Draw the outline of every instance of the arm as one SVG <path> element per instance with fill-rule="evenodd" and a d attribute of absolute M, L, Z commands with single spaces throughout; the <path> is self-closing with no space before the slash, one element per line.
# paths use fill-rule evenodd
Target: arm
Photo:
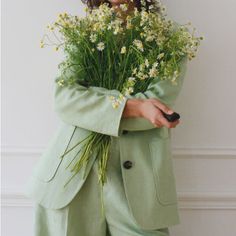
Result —
<path fill-rule="evenodd" d="M 122 130 L 121 129 L 120 122 L 122 115 L 127 99 L 126 97 L 119 106 L 118 108 L 113 108 L 109 96 L 119 94 L 118 90 L 109 90 L 104 88 L 92 86 L 88 88 L 80 85 L 71 85 L 62 87 L 55 83 L 54 96 L 54 110 L 63 121 L 72 125 L 76 126 L 96 132 L 117 137 L 121 135 Z"/>

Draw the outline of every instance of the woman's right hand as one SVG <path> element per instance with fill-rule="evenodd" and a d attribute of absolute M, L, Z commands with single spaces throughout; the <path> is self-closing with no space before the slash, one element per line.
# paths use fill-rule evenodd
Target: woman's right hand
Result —
<path fill-rule="evenodd" d="M 157 127 L 160 127 L 165 126 L 168 128 L 175 128 L 177 124 L 179 124 L 180 121 L 179 120 L 173 121 L 175 122 L 170 122 L 164 117 L 162 111 L 161 113 L 161 109 L 164 113 L 171 114 L 174 112 L 173 110 L 158 100 L 159 99 L 152 98 L 148 99 L 144 99 L 142 103 L 140 103 L 141 116 L 147 119 L 153 124 Z"/>
<path fill-rule="evenodd" d="M 151 99 L 128 99 L 124 110 L 123 115 L 124 118 L 133 117 L 142 117 L 149 120 L 152 124 L 158 127 L 166 126 L 168 128 L 175 128 L 178 123 L 179 125 L 180 120 L 177 120 L 173 122 L 169 122 L 163 115 L 161 111 L 161 110 L 166 113 L 171 115 L 174 111 L 164 104 L 157 99 L 153 98 L 149 98 Z"/>

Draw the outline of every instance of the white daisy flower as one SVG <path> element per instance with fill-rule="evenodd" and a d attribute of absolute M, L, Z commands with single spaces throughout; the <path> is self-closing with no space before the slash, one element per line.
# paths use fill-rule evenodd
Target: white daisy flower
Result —
<path fill-rule="evenodd" d="M 154 62 L 156 63 L 152 63 L 154 64 L 151 66 L 156 68 L 157 67 L 159 63 L 158 62 Z"/>
<path fill-rule="evenodd" d="M 125 54 L 126 52 L 126 47 L 124 45 L 121 49 L 121 54 Z"/>
<path fill-rule="evenodd" d="M 103 42 L 99 42 L 97 45 L 97 49 L 100 51 L 104 50 L 105 46 Z"/>
<path fill-rule="evenodd" d="M 91 34 L 90 37 L 90 41 L 93 43 L 95 43 L 97 39 L 97 35 L 95 34 Z"/>
<path fill-rule="evenodd" d="M 136 80 L 136 78 L 134 77 L 129 77 L 128 80 L 130 82 L 132 82 Z"/>
<path fill-rule="evenodd" d="M 139 69 L 140 71 L 144 71 L 145 67 L 145 64 L 143 63 L 139 65 Z"/>
<path fill-rule="evenodd" d="M 149 67 L 149 63 L 148 59 L 145 59 L 145 66 L 148 67 Z"/>
<path fill-rule="evenodd" d="M 149 76 L 152 77 L 156 77 L 158 73 L 157 69 L 154 67 L 152 67 L 149 71 Z"/>
<path fill-rule="evenodd" d="M 158 55 L 157 59 L 162 59 L 160 58 L 164 57 L 164 53 L 162 53 Z"/>
<path fill-rule="evenodd" d="M 149 77 L 147 74 L 142 74 L 140 78 L 140 80 L 144 80 Z"/>
<path fill-rule="evenodd" d="M 137 72 L 137 67 L 136 67 L 132 70 L 132 74 L 136 74 Z"/>
<path fill-rule="evenodd" d="M 124 4 L 120 4 L 120 9 L 123 11 L 127 11 L 128 9 L 127 4 L 125 2 Z"/>
<path fill-rule="evenodd" d="M 125 92 L 125 96 L 127 96 L 131 94 L 132 92 L 133 94 L 134 89 L 133 91 L 133 87 L 129 87 L 127 88 L 126 88 Z"/>
<path fill-rule="evenodd" d="M 137 39 L 136 38 L 133 42 L 136 47 L 141 51 L 144 51 L 143 46 L 143 45 L 142 41 L 141 41 Z"/>

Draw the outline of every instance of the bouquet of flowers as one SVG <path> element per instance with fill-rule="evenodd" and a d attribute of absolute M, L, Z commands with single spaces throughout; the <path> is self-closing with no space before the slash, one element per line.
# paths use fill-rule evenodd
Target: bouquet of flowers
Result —
<path fill-rule="evenodd" d="M 200 42 L 203 38 L 194 36 L 195 29 L 194 27 L 191 33 L 190 28 L 191 23 L 180 25 L 166 17 L 165 12 L 165 8 L 158 0 L 156 4 L 160 10 L 158 11 L 146 11 L 144 7 L 140 12 L 137 8 L 124 19 L 114 9 L 109 7 L 107 3 L 101 4 L 98 8 L 90 10 L 86 8 L 86 17 L 75 16 L 65 13 L 60 13 L 57 20 L 52 24 L 47 27 L 52 33 L 57 42 L 54 42 L 45 34 L 40 43 L 42 48 L 46 45 L 55 45 L 56 51 L 62 48 L 66 58 L 58 65 L 62 75 L 55 81 L 61 86 L 66 86 L 76 84 L 87 86 L 94 86 L 117 90 L 121 93 L 118 97 L 110 96 L 112 106 L 116 109 L 127 94 L 134 94 L 138 92 L 144 92 L 152 81 L 167 80 L 175 86 L 178 82 L 178 78 L 180 71 L 180 63 L 182 59 L 186 57 L 190 60 L 195 57 Z M 71 170 L 74 174 L 72 178 L 88 160 L 92 152 L 96 151 L 99 161 L 99 180 L 103 186 L 106 181 L 106 165 L 111 137 L 100 133 L 92 132 L 86 139 L 79 142 L 63 154 L 62 159 L 69 152 L 82 142 L 85 142 L 83 151 Z M 127 5 L 122 3 L 121 7 L 122 11 L 127 11 Z M 49 43 L 45 42 L 47 38 Z"/>

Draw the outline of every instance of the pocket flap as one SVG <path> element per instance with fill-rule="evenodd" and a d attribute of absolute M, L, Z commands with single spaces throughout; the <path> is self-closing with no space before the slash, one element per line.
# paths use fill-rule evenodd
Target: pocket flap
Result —
<path fill-rule="evenodd" d="M 40 157 L 40 158 L 37 163 L 33 172 L 33 175 L 37 178 L 43 181 L 48 182 L 53 179 L 54 175 L 55 175 L 58 168 L 63 159 L 64 158 L 60 158 L 60 157 L 66 150 L 68 146 L 76 128 L 76 126 L 68 125 L 70 124 L 63 123 L 62 125 L 53 136 L 50 140 L 48 145 L 46 149 Z"/>

